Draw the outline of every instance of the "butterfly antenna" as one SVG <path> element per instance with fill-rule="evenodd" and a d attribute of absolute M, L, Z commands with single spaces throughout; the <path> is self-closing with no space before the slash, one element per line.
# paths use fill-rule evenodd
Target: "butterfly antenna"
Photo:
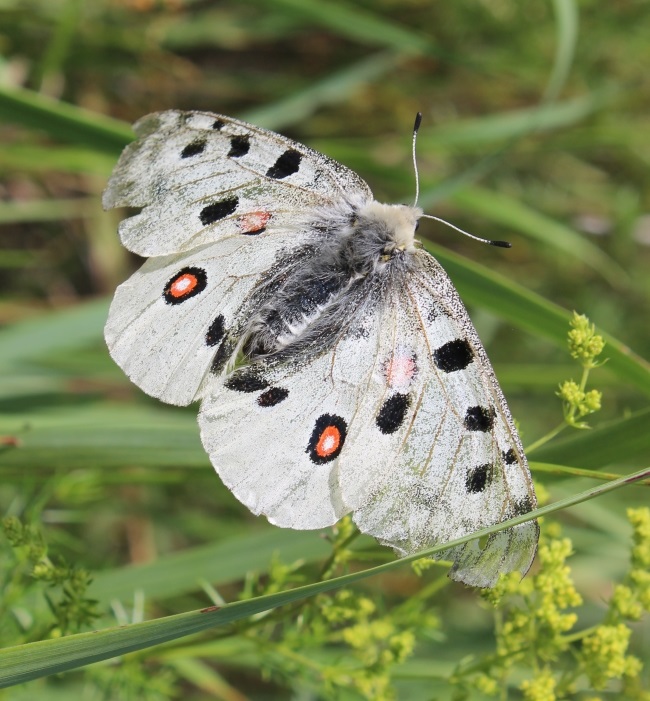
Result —
<path fill-rule="evenodd" d="M 413 131 L 412 146 L 412 155 L 415 178 L 416 192 L 413 207 L 417 206 L 419 195 L 419 176 L 416 157 L 416 144 L 418 131 L 420 127 L 422 119 L 422 114 L 418 112 L 415 119 Z"/>
<path fill-rule="evenodd" d="M 499 240 L 489 240 L 474 235 L 441 218 L 432 215 L 424 214 L 421 217 L 431 219 L 444 224 L 462 234 L 477 241 L 493 246 L 506 248 L 510 248 L 512 244 L 510 242 Z"/>
<path fill-rule="evenodd" d="M 460 233 L 474 240 L 493 246 L 507 248 L 511 248 L 511 243 L 506 241 L 485 239 L 474 235 L 460 228 L 441 218 L 423 213 L 422 217 L 431 219 L 437 221 L 446 225 Z M 419 175 L 416 156 L 416 146 L 417 136 L 422 120 L 422 113 L 418 112 L 416 116 L 413 129 L 412 150 L 412 157 L 415 176 L 416 193 L 413 207 L 417 206 L 420 191 L 419 182 Z"/>

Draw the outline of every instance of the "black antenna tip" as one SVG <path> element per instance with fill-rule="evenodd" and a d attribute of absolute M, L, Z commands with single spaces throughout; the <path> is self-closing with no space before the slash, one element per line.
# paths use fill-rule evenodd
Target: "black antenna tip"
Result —
<path fill-rule="evenodd" d="M 511 243 L 507 241 L 495 240 L 490 240 L 488 243 L 493 246 L 505 248 L 511 248 L 512 244 Z"/>
<path fill-rule="evenodd" d="M 415 119 L 414 126 L 413 130 L 414 134 L 417 133 L 420 127 L 422 119 L 422 113 L 418 112 Z"/>

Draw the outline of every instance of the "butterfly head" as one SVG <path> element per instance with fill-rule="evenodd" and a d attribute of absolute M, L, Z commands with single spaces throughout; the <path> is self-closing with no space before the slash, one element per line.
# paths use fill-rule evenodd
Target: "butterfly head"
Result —
<path fill-rule="evenodd" d="M 376 201 L 372 201 L 365 204 L 358 210 L 357 217 L 358 223 L 356 228 L 364 235 L 377 240 L 382 244 L 382 256 L 390 256 L 402 252 L 412 252 L 415 248 L 415 234 L 419 219 L 422 215 L 422 209 L 412 206 L 383 204 Z"/>

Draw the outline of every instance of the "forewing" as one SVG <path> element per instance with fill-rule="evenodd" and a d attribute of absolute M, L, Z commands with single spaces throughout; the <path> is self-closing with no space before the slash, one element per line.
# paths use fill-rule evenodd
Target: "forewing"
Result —
<path fill-rule="evenodd" d="M 167 111 L 146 116 L 133 125 L 138 139 L 125 149 L 111 177 L 103 199 L 104 208 L 125 206 L 142 208 L 142 212 L 122 221 L 119 231 L 123 244 L 130 250 L 142 256 L 158 256 L 181 252 L 232 236 L 253 235 L 272 227 L 278 231 L 293 223 L 307 209 L 339 202 L 351 198 L 364 200 L 373 197 L 366 183 L 350 170 L 312 149 L 272 132 L 226 116 L 202 112 Z"/>
<path fill-rule="evenodd" d="M 338 469 L 342 496 L 361 531 L 370 534 L 404 555 L 454 539 L 535 508 L 535 495 L 523 450 L 506 404 L 488 360 L 457 293 L 441 267 L 427 253 L 418 252 L 419 268 L 407 277 L 404 286 L 393 287 L 386 301 L 393 311 L 384 311 L 380 344 L 371 383 L 354 420 Z M 536 550 L 538 531 L 536 523 L 527 523 L 489 537 L 482 550 L 476 540 L 439 556 L 454 560 L 451 577 L 476 586 L 492 586 L 501 572 L 528 570 Z"/>

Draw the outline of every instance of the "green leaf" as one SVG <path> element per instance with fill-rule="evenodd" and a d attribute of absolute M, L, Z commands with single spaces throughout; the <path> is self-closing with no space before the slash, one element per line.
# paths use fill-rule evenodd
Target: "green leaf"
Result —
<path fill-rule="evenodd" d="M 49 221 L 95 217 L 102 212 L 97 197 L 61 199 L 0 202 L 0 224 L 24 222 Z"/>
<path fill-rule="evenodd" d="M 607 87 L 592 92 L 585 95 L 557 102 L 516 110 L 507 111 L 477 118 L 451 121 L 433 129 L 424 129 L 418 138 L 420 151 L 438 145 L 446 148 L 465 146 L 474 149 L 475 145 L 514 139 L 534 133 L 567 128 L 585 120 L 586 118 L 608 106 L 622 93 L 616 87 Z"/>
<path fill-rule="evenodd" d="M 54 146 L 50 144 L 46 146 L 22 143 L 4 144 L 0 150 L 0 170 L 13 171 L 33 174 L 54 171 L 59 171 L 80 174 L 107 177 L 110 173 L 115 164 L 116 152 L 112 151 L 106 154 L 87 148 L 71 146 Z"/>
<path fill-rule="evenodd" d="M 553 101 L 559 96 L 570 74 L 575 54 L 578 37 L 579 14 L 576 3 L 572 0 L 553 0 L 553 6 L 556 18 L 557 38 L 557 43 L 552 73 L 549 78 L 544 94 L 544 101 Z"/>
<path fill-rule="evenodd" d="M 153 646 L 249 617 L 258 613 L 350 585 L 372 576 L 392 571 L 418 559 L 490 534 L 509 527 L 561 510 L 648 477 L 650 470 L 646 469 L 632 475 L 594 488 L 494 526 L 407 557 L 364 570 L 332 579 L 257 598 L 175 615 L 151 621 L 7 648 L 0 652 L 0 687 L 7 687 L 51 674 L 57 673 Z"/>
<path fill-rule="evenodd" d="M 424 35 L 386 19 L 381 15 L 339 0 L 335 2 L 320 0 L 273 0 L 276 6 L 285 8 L 295 15 L 301 15 L 306 19 L 325 27 L 339 35 L 360 43 L 391 48 L 406 54 L 437 54 L 431 41 Z"/>
<path fill-rule="evenodd" d="M 208 581 L 215 587 L 241 579 L 250 571 L 266 572 L 272 555 L 289 565 L 297 560 L 312 561 L 324 558 L 331 550 L 330 546 L 321 536 L 322 531 L 298 531 L 267 526 L 246 536 L 232 537 L 225 541 L 199 546 L 165 556 L 151 563 L 118 568 L 114 570 L 96 573 L 88 595 L 106 606 L 112 600 L 130 601 L 137 590 L 143 591 L 148 599 L 163 599 L 199 589 L 202 580 Z"/>
<path fill-rule="evenodd" d="M 572 259 L 585 263 L 601 274 L 613 287 L 620 288 L 630 281 L 628 274 L 618 263 L 598 247 L 569 228 L 538 212 L 509 196 L 476 186 L 463 188 L 450 195 L 450 200 L 466 211 L 472 212 L 493 222 L 523 233 L 547 247 L 568 255 Z"/>
<path fill-rule="evenodd" d="M 567 335 L 572 314 L 537 294 L 502 276 L 426 240 L 425 247 L 434 254 L 450 276 L 464 301 L 489 310 L 496 316 L 535 336 L 544 338 L 563 349 L 567 347 Z M 607 343 L 603 356 L 608 358 L 607 369 L 618 377 L 650 396 L 650 364 L 619 341 L 602 330 L 597 329 Z"/>
<path fill-rule="evenodd" d="M 56 352 L 70 351 L 99 341 L 103 335 L 103 327 L 108 314 L 108 300 L 97 300 L 22 321 L 0 330 L 0 372 Z"/>
<path fill-rule="evenodd" d="M 20 445 L 0 451 L 0 466 L 25 472 L 29 468 L 60 468 L 70 470 L 92 466 L 96 469 L 107 469 L 124 466 L 133 466 L 163 468 L 207 468 L 210 463 L 200 443 L 195 412 L 169 408 L 136 407 L 104 403 L 70 409 L 59 406 L 52 412 L 37 412 L 25 415 L 17 414 L 0 415 L 0 434 L 19 436 Z"/>
<path fill-rule="evenodd" d="M 308 118 L 322 105 L 336 104 L 348 99 L 366 84 L 370 83 L 397 66 L 402 59 L 397 53 L 384 52 L 372 55 L 342 70 L 332 74 L 308 87 L 281 100 L 245 113 L 242 119 L 269 129 L 278 130 L 287 126 L 298 123 Z"/>
<path fill-rule="evenodd" d="M 569 438 L 557 439 L 542 446 L 530 453 L 534 460 L 543 463 L 554 463 L 594 469 L 609 465 L 628 464 L 633 461 L 650 462 L 650 408 L 629 417 L 598 426 L 588 430 L 574 430 Z"/>
<path fill-rule="evenodd" d="M 94 149 L 115 154 L 119 154 L 123 147 L 134 139 L 131 127 L 121 121 L 56 100 L 26 89 L 0 85 L 0 120 L 39 130 L 56 139 L 79 145 L 90 146 Z"/>

